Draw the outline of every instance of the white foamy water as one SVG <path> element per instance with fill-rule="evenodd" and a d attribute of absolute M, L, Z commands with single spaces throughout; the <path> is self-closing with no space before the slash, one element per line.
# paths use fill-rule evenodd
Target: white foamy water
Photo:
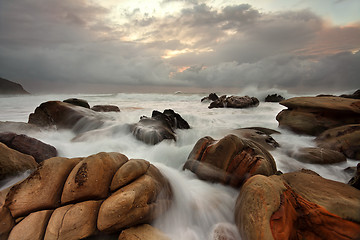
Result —
<path fill-rule="evenodd" d="M 129 158 L 142 158 L 151 162 L 161 170 L 171 183 L 174 193 L 174 203 L 164 216 L 155 221 L 155 226 L 176 240 L 195 239 L 209 239 L 215 227 L 219 225 L 227 226 L 239 240 L 234 224 L 234 207 L 239 190 L 219 184 L 208 183 L 197 179 L 195 175 L 188 171 L 183 171 L 182 168 L 190 152 L 199 138 L 206 136 L 211 136 L 216 139 L 220 138 L 233 129 L 245 127 L 264 127 L 274 129 L 282 133 L 271 135 L 282 146 L 278 149 L 271 152 L 275 159 L 278 169 L 284 173 L 306 168 L 314 170 L 323 177 L 342 182 L 346 182 L 352 177 L 343 171 L 347 166 L 356 166 L 355 161 L 349 160 L 345 163 L 326 165 L 318 165 L 302 163 L 286 155 L 289 150 L 296 150 L 301 147 L 315 146 L 313 137 L 301 136 L 279 128 L 275 117 L 284 107 L 276 103 L 267 103 L 261 102 L 258 107 L 245 109 L 207 109 L 208 103 L 201 103 L 200 99 L 206 94 L 129 94 L 121 93 L 117 94 L 45 95 L 35 96 L 0 97 L 0 121 L 10 121 L 27 122 L 29 114 L 43 102 L 53 100 L 62 100 L 72 97 L 84 99 L 88 101 L 90 105 L 109 104 L 117 105 L 121 109 L 120 113 L 105 113 L 110 119 L 101 129 L 90 131 L 78 136 L 76 141 L 71 141 L 76 135 L 69 130 L 53 131 L 29 132 L 28 135 L 56 147 L 60 156 L 67 157 L 83 157 L 100 152 L 119 152 L 124 154 Z M 178 141 L 164 141 L 154 146 L 147 145 L 135 139 L 129 131 L 127 125 L 138 122 L 142 115 L 150 116 L 153 110 L 162 111 L 169 108 L 180 114 L 192 128 L 188 130 L 176 130 Z M 262 100 L 268 93 L 253 93 Z M 284 97 L 291 96 L 281 92 Z"/>

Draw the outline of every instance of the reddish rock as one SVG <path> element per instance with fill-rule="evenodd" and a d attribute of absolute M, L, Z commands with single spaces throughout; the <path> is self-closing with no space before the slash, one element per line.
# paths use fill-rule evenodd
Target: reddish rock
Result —
<path fill-rule="evenodd" d="M 217 141 L 210 137 L 204 137 L 197 142 L 189 156 L 187 161 L 184 166 L 184 169 L 188 169 L 195 173 L 200 179 L 215 182 L 219 182 L 230 185 L 235 187 L 239 187 L 247 177 L 257 174 L 260 174 L 268 176 L 276 173 L 276 164 L 270 153 L 259 145 L 249 140 L 240 138 L 234 135 L 228 135 Z"/>
<path fill-rule="evenodd" d="M 8 147 L 16 150 L 25 154 L 33 156 L 35 160 L 39 163 L 46 159 L 57 156 L 57 152 L 56 148 L 50 145 L 31 137 L 27 136 L 23 134 L 18 135 L 14 133 L 6 132 L 4 133 L 0 133 L 0 142 L 2 142 L 8 146 Z"/>

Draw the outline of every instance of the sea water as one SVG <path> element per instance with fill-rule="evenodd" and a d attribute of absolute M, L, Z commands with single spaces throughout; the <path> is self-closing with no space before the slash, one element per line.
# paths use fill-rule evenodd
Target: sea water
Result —
<path fill-rule="evenodd" d="M 193 240 L 211 239 L 215 229 L 220 226 L 236 238 L 240 239 L 234 223 L 234 209 L 239 190 L 221 184 L 211 183 L 200 180 L 191 172 L 182 168 L 195 143 L 204 136 L 210 136 L 217 140 L 224 136 L 234 129 L 246 127 L 264 127 L 274 129 L 282 133 L 271 135 L 282 146 L 271 152 L 276 162 L 278 170 L 287 173 L 305 168 L 313 170 L 326 178 L 346 183 L 352 177 L 343 170 L 350 166 L 355 166 L 356 162 L 350 159 L 344 163 L 321 165 L 302 163 L 288 156 L 287 152 L 296 151 L 302 147 L 310 147 L 315 146 L 313 137 L 299 135 L 287 130 L 279 128 L 275 116 L 285 107 L 277 103 L 266 103 L 262 101 L 258 107 L 243 109 L 220 108 L 208 109 L 209 103 L 203 103 L 199 100 L 207 94 L 150 94 L 120 93 L 116 94 L 39 95 L 14 96 L 8 97 L 0 96 L 0 121 L 8 121 L 27 122 L 29 115 L 43 102 L 54 100 L 63 100 L 74 97 L 87 100 L 91 106 L 103 104 L 117 105 L 122 112 L 102 113 L 110 118 L 102 128 L 84 133 L 79 136 L 69 130 L 43 130 L 39 132 L 30 132 L 26 134 L 56 147 L 60 157 L 83 157 L 100 152 L 119 152 L 124 154 L 129 158 L 141 158 L 151 162 L 169 179 L 174 193 L 174 200 L 170 209 L 162 216 L 154 222 L 155 226 L 175 240 Z M 184 130 L 176 130 L 177 142 L 166 140 L 154 146 L 148 145 L 135 139 L 129 131 L 128 125 L 138 122 L 141 116 L 150 116 L 153 110 L 162 111 L 166 109 L 172 109 L 183 117 L 190 125 L 192 129 Z M 266 92 L 253 91 L 251 96 L 255 96 L 262 100 L 266 97 Z M 11 179 L 3 188 L 13 184 L 27 174 Z M 285 92 L 281 92 L 286 98 L 294 96 Z"/>

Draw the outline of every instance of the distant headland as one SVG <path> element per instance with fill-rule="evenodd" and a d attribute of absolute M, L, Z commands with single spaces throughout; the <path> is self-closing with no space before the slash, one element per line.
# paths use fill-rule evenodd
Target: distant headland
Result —
<path fill-rule="evenodd" d="M 4 94 L 8 95 L 13 94 L 31 94 L 25 90 L 24 89 L 20 84 L 16 83 L 0 77 L 0 94 Z"/>

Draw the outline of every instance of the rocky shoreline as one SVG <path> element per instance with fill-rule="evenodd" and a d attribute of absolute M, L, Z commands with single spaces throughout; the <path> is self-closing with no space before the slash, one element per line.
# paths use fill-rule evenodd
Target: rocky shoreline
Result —
<path fill-rule="evenodd" d="M 99 131 L 110 117 L 102 112 L 108 111 L 121 112 L 116 106 L 91 107 L 84 99 L 70 99 L 63 101 L 44 102 L 30 114 L 28 123 L 0 122 L 0 180 L 27 170 L 32 171 L 31 175 L 21 182 L 0 192 L 0 239 L 81 239 L 104 234 L 115 234 L 120 239 L 151 239 L 170 239 L 149 224 L 168 210 L 173 200 L 173 189 L 167 178 L 153 165 L 144 159 L 129 159 L 119 152 L 102 152 L 82 158 L 59 158 L 55 148 L 23 134 L 28 131 L 71 129 L 77 136 L 74 141 L 93 131 Z M 193 171 L 202 181 L 216 182 L 233 187 L 239 192 L 234 212 L 237 229 L 243 239 L 360 239 L 360 162 L 348 184 L 325 179 L 313 171 L 304 169 L 300 171 L 284 173 L 278 171 L 271 151 L 282 147 L 270 135 L 280 133 L 271 129 L 256 127 L 232 130 L 219 140 L 206 135 L 196 142 L 182 169 Z M 279 103 L 289 108 L 280 112 L 276 118 L 280 127 L 301 134 L 313 136 L 318 147 L 288 153 L 300 161 L 312 164 L 329 164 L 344 161 L 348 158 L 360 160 L 360 103 L 358 99 L 332 96 L 301 97 L 284 100 Z M 153 146 L 163 140 L 177 141 L 177 129 L 187 129 L 191 127 L 185 119 L 171 109 L 161 112 L 154 110 L 151 117 L 140 117 L 140 121 L 129 126 L 128 130 L 135 138 Z M 250 97 L 216 97 L 211 93 L 208 98 L 218 107 L 243 107 L 245 99 L 248 107 L 255 107 L 259 102 Z M 234 239 L 220 226 L 215 239 Z"/>

